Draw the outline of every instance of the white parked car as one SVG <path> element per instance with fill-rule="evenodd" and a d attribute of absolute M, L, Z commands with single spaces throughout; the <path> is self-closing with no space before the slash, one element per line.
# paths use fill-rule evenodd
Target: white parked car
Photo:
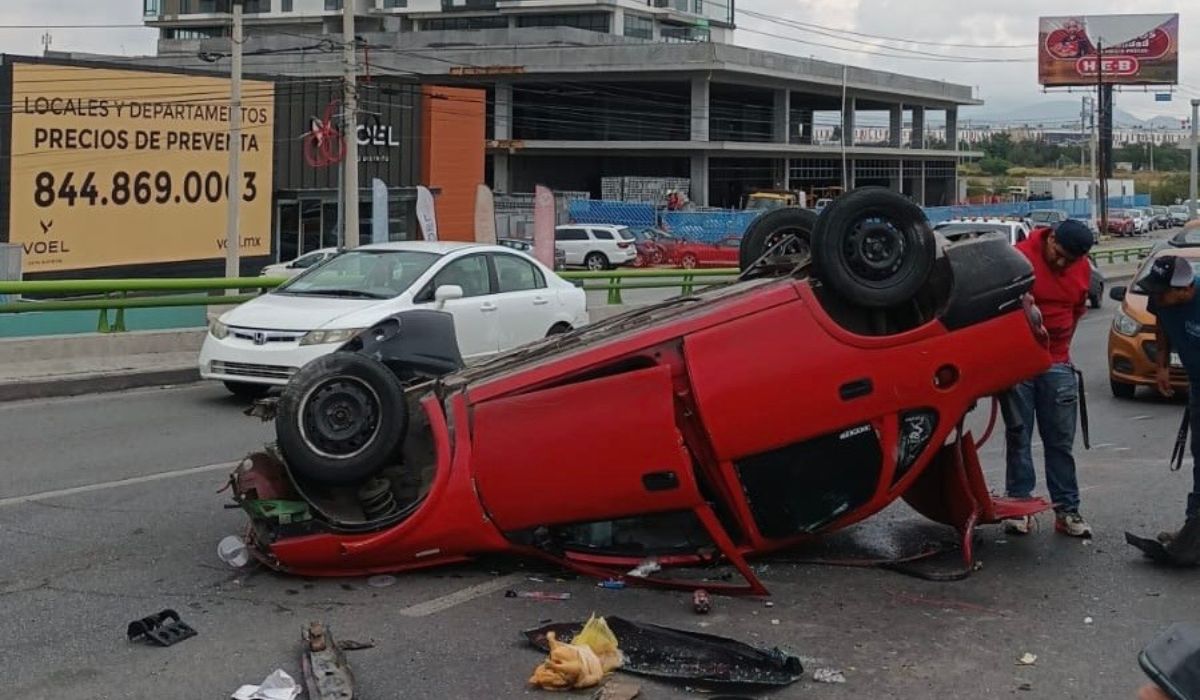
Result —
<path fill-rule="evenodd" d="M 409 309 L 441 309 L 453 314 L 459 350 L 467 363 L 588 323 L 585 292 L 523 253 L 505 247 L 467 243 L 396 242 L 363 246 L 348 250 L 263 295 L 230 310 L 211 323 L 198 358 L 202 378 L 223 381 L 232 393 L 245 397 L 264 396 L 272 386 L 282 386 L 306 363 L 333 351 L 362 330 L 391 315 Z"/>
<path fill-rule="evenodd" d="M 261 271 L 260 276 L 276 278 L 292 278 L 317 265 L 324 262 L 338 253 L 339 248 L 333 247 L 312 251 L 290 261 L 285 261 L 268 265 Z"/>
<path fill-rule="evenodd" d="M 556 246 L 565 251 L 565 265 L 582 266 L 594 271 L 610 269 L 617 266 L 630 264 L 637 258 L 636 241 L 634 234 L 626 226 L 602 224 L 570 224 L 557 226 L 555 233 Z"/>
<path fill-rule="evenodd" d="M 934 230 L 952 240 L 967 234 L 995 232 L 1005 235 L 1013 245 L 1025 240 L 1031 232 L 1030 228 L 1022 219 L 981 218 L 954 218 L 936 225 Z"/>

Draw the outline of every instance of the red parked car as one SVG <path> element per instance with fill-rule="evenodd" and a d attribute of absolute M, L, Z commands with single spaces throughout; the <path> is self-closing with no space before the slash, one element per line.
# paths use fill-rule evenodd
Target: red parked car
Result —
<path fill-rule="evenodd" d="M 648 227 L 632 233 L 636 240 L 637 257 L 633 263 L 634 267 L 645 267 L 665 264 L 672 260 L 675 247 L 681 240 L 664 230 Z"/>
<path fill-rule="evenodd" d="M 741 237 L 729 237 L 713 243 L 708 243 L 696 241 L 683 241 L 674 247 L 672 260 L 677 266 L 687 269 L 691 269 L 707 267 L 737 267 L 739 263 L 739 256 Z"/>
<path fill-rule="evenodd" d="M 1132 236 L 1136 234 L 1136 225 L 1133 216 L 1130 212 L 1123 210 L 1113 210 L 1108 213 L 1107 231 L 1111 234 L 1119 236 Z"/>
<path fill-rule="evenodd" d="M 278 447 L 250 456 L 231 476 L 234 498 L 250 515 L 250 551 L 274 569 L 307 576 L 345 576 L 432 567 L 497 552 L 542 558 L 590 576 L 619 578 L 647 557 L 656 556 L 664 571 L 634 580 L 652 585 L 762 594 L 767 592 L 746 560 L 846 527 L 902 498 L 922 514 L 958 529 L 969 562 L 974 526 L 1047 509 L 1043 499 L 1013 501 L 990 496 L 976 451 L 983 441 L 964 429 L 964 418 L 981 398 L 996 397 L 1050 366 L 1040 314 L 1029 298 L 1033 269 L 1005 240 L 989 237 L 950 243 L 933 233 L 920 209 L 887 189 L 865 188 L 841 196 L 818 217 L 806 210 L 780 209 L 757 218 L 746 238 L 748 264 L 739 281 L 641 308 L 510 352 L 483 364 L 462 369 L 450 316 L 434 309 L 401 312 L 297 372 L 277 403 L 259 403 L 255 414 L 274 420 Z M 675 566 L 715 563 L 733 566 L 746 585 L 680 580 Z"/>

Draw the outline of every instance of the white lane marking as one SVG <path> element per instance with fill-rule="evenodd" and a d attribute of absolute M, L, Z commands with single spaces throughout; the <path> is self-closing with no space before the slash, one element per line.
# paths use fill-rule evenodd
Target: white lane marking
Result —
<path fill-rule="evenodd" d="M 483 596 L 510 587 L 523 579 L 521 574 L 512 574 L 467 587 L 446 595 L 399 610 L 400 614 L 409 617 L 422 617 L 441 612 Z"/>
<path fill-rule="evenodd" d="M 0 499 L 0 508 L 27 503 L 116 488 L 221 470 L 232 470 L 239 464 L 240 461 L 219 463 L 170 471 L 87 485 Z"/>

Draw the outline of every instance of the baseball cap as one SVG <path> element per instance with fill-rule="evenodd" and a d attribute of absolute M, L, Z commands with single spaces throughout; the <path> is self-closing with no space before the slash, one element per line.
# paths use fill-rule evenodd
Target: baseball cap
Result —
<path fill-rule="evenodd" d="M 1156 259 L 1150 267 L 1135 283 L 1134 287 L 1137 291 L 1147 294 L 1161 294 L 1172 288 L 1186 288 L 1192 285 L 1195 277 L 1192 267 L 1188 261 L 1182 257 L 1171 255 L 1165 255 Z"/>
<path fill-rule="evenodd" d="M 1074 219 L 1068 219 L 1059 223 L 1054 229 L 1055 239 L 1062 248 L 1072 255 L 1081 256 L 1087 254 L 1095 242 L 1095 238 L 1091 230 L 1083 223 Z"/>

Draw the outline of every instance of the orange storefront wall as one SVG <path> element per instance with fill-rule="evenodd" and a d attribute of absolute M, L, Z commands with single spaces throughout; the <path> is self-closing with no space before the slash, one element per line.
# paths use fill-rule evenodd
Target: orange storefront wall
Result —
<path fill-rule="evenodd" d="M 425 85 L 422 89 L 422 126 L 423 134 L 421 182 L 435 192 L 435 200 L 439 240 L 475 241 L 474 214 L 477 186 L 484 183 L 486 96 L 485 90 Z"/>

